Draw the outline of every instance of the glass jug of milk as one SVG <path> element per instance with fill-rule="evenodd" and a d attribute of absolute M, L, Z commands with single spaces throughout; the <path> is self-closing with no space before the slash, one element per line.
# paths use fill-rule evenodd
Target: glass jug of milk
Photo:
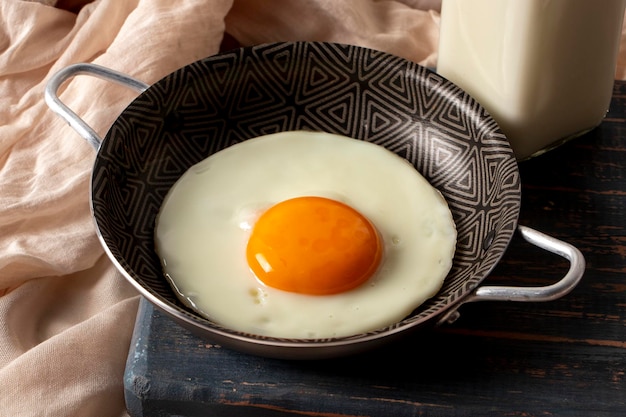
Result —
<path fill-rule="evenodd" d="M 611 99 L 626 0 L 443 0 L 442 5 L 439 53 L 437 71 L 472 95 L 492 115 L 508 138 L 518 160 L 522 160 L 541 153 L 568 139 L 584 133 L 599 125 L 606 114 Z"/>

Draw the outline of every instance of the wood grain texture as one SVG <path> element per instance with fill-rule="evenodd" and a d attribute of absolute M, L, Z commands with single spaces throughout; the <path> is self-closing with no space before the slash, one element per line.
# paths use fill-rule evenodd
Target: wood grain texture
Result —
<path fill-rule="evenodd" d="M 576 245 L 585 255 L 588 268 L 579 286 L 560 300 L 544 303 L 483 302 L 462 306 L 460 319 L 451 325 L 413 333 L 401 342 L 362 355 L 326 361 L 290 362 L 245 355 L 216 346 L 194 336 L 142 302 L 125 375 L 126 403 L 132 416 L 397 416 L 623 416 L 626 410 L 626 82 L 616 82 L 611 110 L 599 128 L 535 159 L 519 163 L 523 186 L 521 223 Z M 564 260 L 533 247 L 517 236 L 486 283 L 490 285 L 545 285 L 560 279 L 568 266 Z"/>

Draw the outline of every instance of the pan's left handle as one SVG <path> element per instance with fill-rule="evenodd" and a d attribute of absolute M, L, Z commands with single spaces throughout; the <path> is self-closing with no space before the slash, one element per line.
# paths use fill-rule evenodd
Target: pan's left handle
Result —
<path fill-rule="evenodd" d="M 89 143 L 98 151 L 102 139 L 98 134 L 72 110 L 61 101 L 58 95 L 58 91 L 60 87 L 65 81 L 74 76 L 82 74 L 90 75 L 116 83 L 130 88 L 142 93 L 150 86 L 129 76 L 124 74 L 95 64 L 79 63 L 67 67 L 54 74 L 48 82 L 45 89 L 45 101 L 51 110 L 61 117 Z"/>

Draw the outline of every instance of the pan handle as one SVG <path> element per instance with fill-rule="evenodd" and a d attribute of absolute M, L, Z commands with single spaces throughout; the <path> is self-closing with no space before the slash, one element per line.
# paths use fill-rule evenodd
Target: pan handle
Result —
<path fill-rule="evenodd" d="M 58 95 L 58 90 L 65 81 L 74 76 L 82 74 L 90 75 L 116 83 L 130 88 L 142 93 L 150 86 L 122 73 L 95 64 L 83 63 L 79 63 L 67 67 L 54 74 L 48 82 L 45 88 L 45 101 L 51 110 L 60 116 L 90 144 L 97 150 L 102 140 L 98 134 L 72 110 L 61 101 Z"/>
<path fill-rule="evenodd" d="M 538 247 L 560 256 L 568 260 L 570 264 L 569 269 L 563 278 L 554 284 L 538 287 L 490 286 L 482 286 L 475 289 L 458 307 L 444 315 L 437 323 L 453 323 L 459 316 L 458 309 L 462 304 L 479 301 L 502 301 L 535 302 L 551 301 L 559 298 L 567 294 L 576 287 L 584 273 L 586 265 L 584 257 L 580 251 L 572 245 L 533 229 L 522 225 L 518 225 L 518 231 L 525 240 Z"/>

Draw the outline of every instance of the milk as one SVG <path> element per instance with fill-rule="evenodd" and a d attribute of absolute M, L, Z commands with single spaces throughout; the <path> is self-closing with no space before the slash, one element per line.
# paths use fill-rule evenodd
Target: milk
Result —
<path fill-rule="evenodd" d="M 460 86 L 481 103 L 498 123 L 509 140 L 517 158 L 521 160 L 544 151 L 566 139 L 585 132 L 600 124 L 608 109 L 614 81 L 615 69 L 626 0 L 443 0 L 438 64 L 437 72 Z"/>

